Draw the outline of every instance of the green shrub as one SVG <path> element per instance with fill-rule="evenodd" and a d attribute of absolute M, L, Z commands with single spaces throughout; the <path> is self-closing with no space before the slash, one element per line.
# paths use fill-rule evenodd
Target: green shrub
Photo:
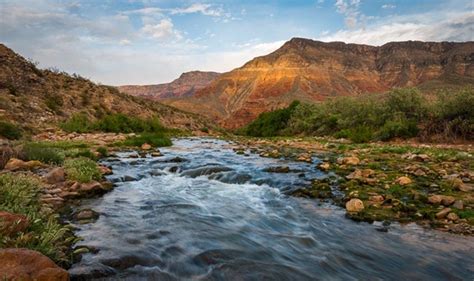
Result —
<path fill-rule="evenodd" d="M 22 132 L 20 128 L 13 124 L 5 121 L 0 121 L 0 136 L 2 136 L 8 139 L 15 140 L 13 139 L 18 139 L 22 137 Z"/>
<path fill-rule="evenodd" d="M 364 126 L 359 126 L 351 130 L 350 128 L 348 131 L 348 138 L 352 141 L 356 143 L 363 143 L 371 141 L 373 138 L 373 131 L 370 127 Z"/>
<path fill-rule="evenodd" d="M 209 129 L 206 127 L 202 127 L 200 130 L 200 131 L 205 133 L 209 133 Z"/>
<path fill-rule="evenodd" d="M 59 224 L 57 216 L 53 215 L 43 207 L 39 200 L 40 192 L 40 184 L 39 180 L 30 176 L 14 174 L 2 174 L 0 177 L 0 210 L 24 215 L 28 218 L 30 225 L 26 231 L 30 234 L 20 233 L 15 236 L 11 237 L 4 236 L 0 238 L 0 248 L 7 248 L 11 247 L 32 249 L 40 252 L 57 262 L 66 262 L 70 261 L 65 252 L 72 241 L 67 238 L 69 229 Z"/>
<path fill-rule="evenodd" d="M 295 101 L 286 108 L 260 114 L 258 118 L 248 125 L 243 129 L 243 133 L 247 135 L 258 137 L 266 137 L 275 136 L 281 134 L 282 130 L 286 128 L 288 122 L 293 112 L 300 102 Z"/>
<path fill-rule="evenodd" d="M 90 159 L 83 157 L 78 158 L 68 159 L 64 162 L 64 166 L 68 179 L 84 183 L 90 182 L 94 180 L 100 180 L 102 176 L 97 166 L 96 162 Z"/>
<path fill-rule="evenodd" d="M 22 153 L 24 160 L 36 160 L 40 161 L 44 163 L 52 164 L 56 164 L 58 165 L 63 163 L 65 158 L 64 150 L 50 145 L 46 143 L 36 142 L 33 142 L 24 144 L 22 149 Z"/>
<path fill-rule="evenodd" d="M 146 120 L 134 117 L 130 117 L 126 115 L 122 114 L 111 114 L 113 115 L 108 115 L 101 119 L 97 121 L 94 125 L 94 129 L 100 131 L 106 132 L 123 133 L 129 133 L 136 132 L 134 133 L 145 132 L 160 132 L 164 130 L 158 118 L 154 118 Z"/>
<path fill-rule="evenodd" d="M 47 94 L 45 98 L 45 105 L 51 110 L 56 113 L 60 112 L 60 110 L 64 103 L 61 96 L 58 94 Z"/>
<path fill-rule="evenodd" d="M 378 133 L 379 139 L 384 141 L 392 139 L 397 137 L 404 138 L 408 138 L 415 137 L 418 133 L 418 129 L 416 121 L 401 120 L 397 121 L 388 120 L 380 129 Z"/>
<path fill-rule="evenodd" d="M 65 131 L 68 132 L 74 132 L 83 133 L 90 132 L 91 128 L 91 122 L 88 118 L 86 114 L 75 114 L 68 120 L 60 124 L 60 128 Z"/>
<path fill-rule="evenodd" d="M 140 146 L 145 143 L 147 143 L 155 147 L 159 147 L 170 146 L 172 145 L 172 142 L 170 138 L 161 133 L 144 133 L 137 136 L 130 137 L 128 138 L 124 141 L 119 144 L 119 145 L 130 146 Z"/>
<path fill-rule="evenodd" d="M 106 147 L 99 147 L 98 146 L 97 151 L 100 155 L 100 157 L 107 157 L 109 155 L 108 150 Z"/>

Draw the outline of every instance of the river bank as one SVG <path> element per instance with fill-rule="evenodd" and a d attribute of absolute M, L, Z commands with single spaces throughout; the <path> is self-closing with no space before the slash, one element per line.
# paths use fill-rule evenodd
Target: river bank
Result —
<path fill-rule="evenodd" d="M 113 172 L 109 168 L 98 163 L 103 157 L 111 155 L 116 151 L 123 150 L 122 143 L 136 135 L 132 134 L 96 133 L 90 134 L 67 134 L 45 133 L 33 137 L 31 141 L 5 141 L 0 150 L 0 249 L 1 277 L 9 280 L 13 278 L 57 280 L 69 280 L 69 274 L 63 268 L 67 268 L 81 259 L 81 255 L 92 249 L 76 247 L 76 243 L 82 239 L 74 234 L 73 223 L 85 224 L 94 222 L 99 216 L 94 210 L 80 208 L 82 200 L 101 196 L 113 189 L 113 183 L 104 178 Z M 141 157 L 150 154 L 160 157 L 159 151 L 146 144 L 139 148 Z"/>
<path fill-rule="evenodd" d="M 354 220 L 367 222 L 380 221 L 387 225 L 394 221 L 405 223 L 415 222 L 425 227 L 465 235 L 474 235 L 474 149 L 471 144 L 453 145 L 406 143 L 381 143 L 355 144 L 342 140 L 332 140 L 324 138 L 288 138 L 256 139 L 239 137 L 232 139 L 239 145 L 234 148 L 237 154 L 248 150 L 263 157 L 284 158 L 313 163 L 317 169 L 328 173 L 328 177 L 321 179 L 315 179 L 309 187 L 296 191 L 292 195 L 332 201 L 336 205 L 346 208 L 348 217 Z M 279 172 L 289 172 L 283 167 Z M 380 231 L 388 231 L 385 226 Z"/>

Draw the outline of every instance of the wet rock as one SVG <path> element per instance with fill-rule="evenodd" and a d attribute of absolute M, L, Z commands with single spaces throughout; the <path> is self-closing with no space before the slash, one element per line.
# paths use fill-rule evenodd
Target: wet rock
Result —
<path fill-rule="evenodd" d="M 358 165 L 360 163 L 360 159 L 358 157 L 352 156 L 348 156 L 350 157 L 342 157 L 337 159 L 337 163 L 340 165 Z"/>
<path fill-rule="evenodd" d="M 43 167 L 44 166 L 41 162 L 36 160 L 28 161 L 26 162 L 19 159 L 13 158 L 11 158 L 7 163 L 5 166 L 5 169 L 11 171 L 27 170 L 31 170 Z"/>
<path fill-rule="evenodd" d="M 156 258 L 136 256 L 134 255 L 125 255 L 127 256 L 122 256 L 120 257 L 103 260 L 100 262 L 103 264 L 113 268 L 122 270 L 140 265 L 141 266 L 158 266 L 163 265 L 162 261 Z"/>
<path fill-rule="evenodd" d="M 407 185 L 412 183 L 412 181 L 409 177 L 403 176 L 398 178 L 397 178 L 395 182 L 396 184 L 403 185 L 401 186 Z"/>
<path fill-rule="evenodd" d="M 154 151 L 156 152 L 152 152 L 150 155 L 153 157 L 160 157 L 164 155 L 159 151 Z"/>
<path fill-rule="evenodd" d="M 303 162 L 312 163 L 312 159 L 311 155 L 305 153 L 298 155 L 298 156 L 296 160 L 299 161 Z"/>
<path fill-rule="evenodd" d="M 165 162 L 173 163 L 177 163 L 186 162 L 187 160 L 187 159 L 179 157 L 175 157 L 164 161 Z"/>
<path fill-rule="evenodd" d="M 20 248 L 16 248 L 14 249 L 0 249 L 0 273 L 2 280 L 27 280 L 48 281 L 46 280 L 64 281 L 69 280 L 69 275 L 67 271 L 59 267 L 47 257 L 36 251 Z"/>
<path fill-rule="evenodd" d="M 148 150 L 152 149 L 152 146 L 150 144 L 146 143 L 145 143 L 141 145 L 141 149 L 144 150 Z"/>
<path fill-rule="evenodd" d="M 457 214 L 453 212 L 450 212 L 447 216 L 446 218 L 451 221 L 455 221 L 459 220 L 459 218 Z"/>
<path fill-rule="evenodd" d="M 96 212 L 91 209 L 85 209 L 77 212 L 73 215 L 74 219 L 78 221 L 93 221 L 98 219 L 99 217 L 99 213 Z"/>
<path fill-rule="evenodd" d="M 125 182 L 138 181 L 138 178 L 128 175 L 126 175 L 122 177 L 122 181 Z"/>
<path fill-rule="evenodd" d="M 86 281 L 91 280 L 108 277 L 112 276 L 116 274 L 115 270 L 107 266 L 97 263 L 90 265 L 81 265 L 73 266 L 69 271 L 71 276 L 71 280 L 80 281 Z"/>
<path fill-rule="evenodd" d="M 451 209 L 449 208 L 444 208 L 435 215 L 437 219 L 441 219 L 446 217 L 451 211 Z"/>
<path fill-rule="evenodd" d="M 348 212 L 352 212 L 356 213 L 361 211 L 364 209 L 364 205 L 362 201 L 359 199 L 354 199 L 356 198 L 349 200 L 346 204 L 346 209 Z"/>
<path fill-rule="evenodd" d="M 113 171 L 108 167 L 103 165 L 99 165 L 98 168 L 101 174 L 104 175 L 109 175 L 113 174 Z"/>
<path fill-rule="evenodd" d="M 460 210 L 464 209 L 464 205 L 462 200 L 456 200 L 453 205 L 452 207 Z"/>
<path fill-rule="evenodd" d="M 317 166 L 317 168 L 318 168 L 323 171 L 328 171 L 330 168 L 330 163 L 326 162 L 321 162 L 323 163 L 319 163 Z"/>
<path fill-rule="evenodd" d="M 44 180 L 49 184 L 54 184 L 62 182 L 66 181 L 65 180 L 65 173 L 64 168 L 60 167 L 58 167 L 51 170 L 51 171 L 44 176 Z"/>
<path fill-rule="evenodd" d="M 111 190 L 109 189 L 111 188 L 102 185 L 102 184 L 96 181 L 92 181 L 92 182 L 80 184 L 78 191 L 81 195 L 87 197 L 91 197 L 97 195 L 101 195 Z"/>
<path fill-rule="evenodd" d="M 279 166 L 275 167 L 270 167 L 266 168 L 263 170 L 264 172 L 273 173 L 288 173 L 290 172 L 290 168 L 287 166 Z"/>
<path fill-rule="evenodd" d="M 0 211 L 0 234 L 2 235 L 9 236 L 13 236 L 20 232 L 25 232 L 25 230 L 30 226 L 29 221 L 27 217 L 23 215 L 17 214 L 12 213 L 4 211 Z"/>

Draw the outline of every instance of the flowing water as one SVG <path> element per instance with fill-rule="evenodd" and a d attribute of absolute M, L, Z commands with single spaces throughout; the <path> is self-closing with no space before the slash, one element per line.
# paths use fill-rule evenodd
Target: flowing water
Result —
<path fill-rule="evenodd" d="M 97 248 L 96 254 L 85 254 L 80 262 L 74 265 L 69 272 L 78 279 L 103 278 L 109 280 L 125 279 L 132 280 L 382 280 L 474 280 L 474 239 L 435 231 L 426 231 L 415 225 L 391 225 L 388 233 L 377 232 L 377 224 L 357 223 L 345 218 L 343 209 L 316 201 L 288 196 L 288 191 L 307 185 L 311 179 L 326 176 L 315 165 L 278 159 L 262 158 L 255 154 L 237 155 L 226 142 L 215 139 L 176 139 L 173 146 L 162 150 L 164 157 L 134 159 L 127 156 L 131 153 L 120 153 L 118 158 L 108 159 L 105 163 L 113 167 L 114 173 L 109 179 L 118 183 L 116 189 L 101 198 L 86 201 L 80 208 L 91 208 L 102 214 L 94 224 L 78 225 L 77 234 L 85 239 L 79 244 Z M 293 171 L 287 174 L 266 173 L 263 169 L 280 165 L 289 166 Z"/>

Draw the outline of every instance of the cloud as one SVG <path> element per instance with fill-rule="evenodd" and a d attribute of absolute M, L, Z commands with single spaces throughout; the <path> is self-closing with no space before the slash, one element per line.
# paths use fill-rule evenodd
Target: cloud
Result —
<path fill-rule="evenodd" d="M 390 4 L 385 4 L 381 6 L 383 10 L 384 9 L 392 9 L 396 8 L 396 5 Z"/>
<path fill-rule="evenodd" d="M 358 24 L 361 16 L 362 16 L 360 10 L 359 11 L 360 0 L 336 0 L 335 4 L 337 12 L 345 16 L 345 23 L 347 27 L 351 28 L 355 28 Z"/>
<path fill-rule="evenodd" d="M 178 40 L 183 38 L 180 31 L 174 29 L 174 25 L 170 19 L 162 19 L 156 24 L 145 24 L 142 29 L 142 32 L 152 37 L 153 38 L 161 40 L 172 39 L 178 39 Z"/>
<path fill-rule="evenodd" d="M 123 39 L 119 41 L 119 44 L 123 46 L 128 45 L 132 44 L 131 43 L 131 41 L 127 39 Z"/>
<path fill-rule="evenodd" d="M 354 43 L 374 45 L 381 45 L 393 41 L 405 41 L 409 40 L 432 41 L 470 41 L 474 40 L 474 15 L 469 12 L 460 12 L 447 15 L 445 14 L 441 15 L 430 13 L 425 14 L 413 15 L 409 18 L 405 16 L 390 17 L 384 21 L 375 23 L 363 29 L 351 30 L 341 30 L 333 34 L 319 38 L 323 41 L 342 41 L 350 43 Z"/>
<path fill-rule="evenodd" d="M 212 8 L 213 6 L 209 4 L 195 3 L 188 7 L 184 8 L 177 8 L 171 9 L 169 10 L 171 14 L 183 14 L 200 13 L 207 16 L 219 17 L 223 15 L 223 11 L 222 8 Z"/>

